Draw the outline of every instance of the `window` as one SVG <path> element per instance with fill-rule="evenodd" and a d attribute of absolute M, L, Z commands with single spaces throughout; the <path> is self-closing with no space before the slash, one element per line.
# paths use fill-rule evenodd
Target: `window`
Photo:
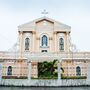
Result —
<path fill-rule="evenodd" d="M 77 76 L 81 76 L 81 69 L 78 65 L 76 68 L 76 74 Z"/>
<path fill-rule="evenodd" d="M 47 52 L 47 50 L 42 50 L 42 52 Z"/>
<path fill-rule="evenodd" d="M 12 66 L 9 66 L 7 71 L 7 75 L 12 75 Z"/>
<path fill-rule="evenodd" d="M 61 38 L 59 40 L 59 46 L 60 50 L 64 50 L 64 40 L 65 39 Z"/>
<path fill-rule="evenodd" d="M 48 44 L 48 39 L 46 35 L 43 35 L 42 38 L 41 42 L 42 40 L 41 44 L 42 42 L 42 46 L 47 46 Z"/>
<path fill-rule="evenodd" d="M 29 50 L 29 40 L 30 42 L 29 38 L 26 38 L 25 41 L 25 50 Z"/>

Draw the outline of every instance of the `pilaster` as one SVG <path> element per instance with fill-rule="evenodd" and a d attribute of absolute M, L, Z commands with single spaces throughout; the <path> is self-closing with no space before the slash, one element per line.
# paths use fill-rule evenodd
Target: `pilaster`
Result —
<path fill-rule="evenodd" d="M 50 49 L 49 51 L 52 52 L 52 37 L 49 37 L 49 45 L 48 45 Z"/>
<path fill-rule="evenodd" d="M 35 40 L 36 42 L 35 37 L 36 32 L 34 31 L 32 32 L 33 38 L 33 52 L 35 52 Z"/>
<path fill-rule="evenodd" d="M 57 32 L 54 32 L 54 51 L 57 52 L 57 40 L 56 36 Z"/>
<path fill-rule="evenodd" d="M 69 47 L 70 41 L 69 43 L 70 39 L 69 41 L 70 33 L 71 32 L 66 32 L 67 39 L 66 42 L 67 42 L 66 51 L 69 52 Z"/>
<path fill-rule="evenodd" d="M 22 59 L 23 51 L 23 31 L 19 31 L 19 42 L 20 46 L 19 44 L 20 52 L 20 56 Z"/>
<path fill-rule="evenodd" d="M 31 80 L 31 62 L 29 60 L 28 65 L 28 80 Z"/>

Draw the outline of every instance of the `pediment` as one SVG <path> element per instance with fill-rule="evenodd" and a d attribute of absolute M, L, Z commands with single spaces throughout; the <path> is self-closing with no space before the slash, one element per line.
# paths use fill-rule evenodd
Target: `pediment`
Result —
<path fill-rule="evenodd" d="M 47 17 L 43 17 L 36 19 L 30 22 L 23 24 L 17 27 L 20 29 L 21 28 L 33 28 L 37 25 L 36 24 L 43 22 L 46 22 L 50 24 L 53 24 L 54 26 L 54 27 L 62 29 L 71 29 L 71 27 L 67 25 L 52 19 Z"/>
<path fill-rule="evenodd" d="M 27 23 L 17 26 L 20 27 L 25 27 L 36 26 L 34 25 L 40 22 L 45 21 L 52 23 L 54 23 L 54 21 L 49 18 L 45 17 L 41 17 L 41 18 L 36 19 Z"/>
<path fill-rule="evenodd" d="M 45 28 L 44 27 L 46 28 L 47 27 L 53 27 L 54 24 L 55 23 L 47 19 L 42 19 L 40 20 L 35 22 L 37 28 L 38 26 L 39 28 L 41 27 Z"/>

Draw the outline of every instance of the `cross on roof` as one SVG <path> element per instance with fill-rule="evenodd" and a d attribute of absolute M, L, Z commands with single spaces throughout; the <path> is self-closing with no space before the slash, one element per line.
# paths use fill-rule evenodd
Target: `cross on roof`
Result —
<path fill-rule="evenodd" d="M 44 9 L 43 12 L 40 13 L 43 14 L 44 16 L 49 13 Z"/>

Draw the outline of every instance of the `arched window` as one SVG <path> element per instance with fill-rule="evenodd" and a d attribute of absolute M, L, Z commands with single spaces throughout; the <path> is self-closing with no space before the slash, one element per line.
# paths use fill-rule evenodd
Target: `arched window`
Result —
<path fill-rule="evenodd" d="M 59 40 L 59 46 L 60 50 L 64 50 L 64 40 L 65 39 L 61 38 Z"/>
<path fill-rule="evenodd" d="M 9 66 L 7 71 L 7 75 L 12 75 L 12 66 Z"/>
<path fill-rule="evenodd" d="M 76 75 L 79 76 L 81 75 L 81 69 L 78 65 L 76 68 Z"/>
<path fill-rule="evenodd" d="M 29 50 L 29 42 L 30 42 L 29 38 L 26 38 L 25 41 L 25 50 Z"/>
<path fill-rule="evenodd" d="M 47 46 L 48 44 L 48 39 L 46 35 L 43 35 L 42 38 L 41 42 L 42 40 L 41 44 L 42 42 L 42 46 Z"/>

